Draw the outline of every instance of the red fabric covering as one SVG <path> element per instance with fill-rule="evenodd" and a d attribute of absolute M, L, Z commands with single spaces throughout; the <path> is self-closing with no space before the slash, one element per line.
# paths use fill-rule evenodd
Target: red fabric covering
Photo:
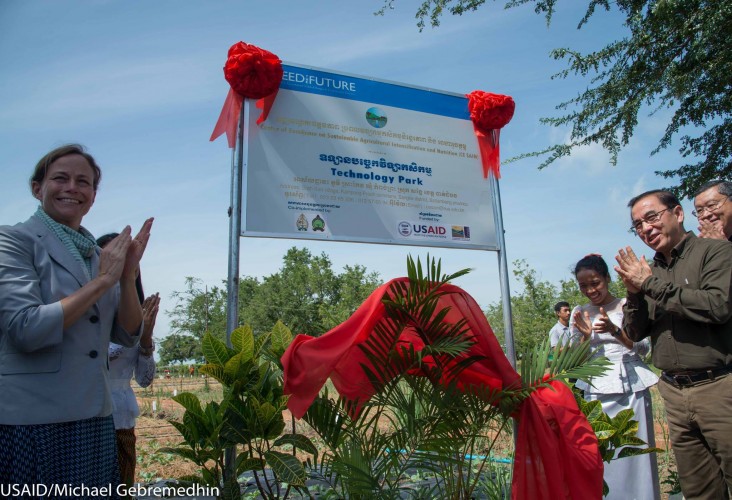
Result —
<path fill-rule="evenodd" d="M 518 412 L 518 432 L 513 479 L 512 494 L 513 499 L 583 499 L 602 498 L 603 467 L 595 435 L 585 417 L 578 408 L 570 390 L 562 382 L 552 382 L 550 388 L 540 388 L 524 401 Z M 358 346 L 371 335 L 376 324 L 385 319 L 385 308 L 382 301 L 394 281 L 408 282 L 408 278 L 399 278 L 379 287 L 348 320 L 317 339 L 303 334 L 297 336 L 282 357 L 284 368 L 284 392 L 289 395 L 288 408 L 297 419 L 303 416 L 329 376 L 342 398 L 364 402 L 375 393 L 360 364 L 370 364 Z M 479 384 L 495 389 L 502 389 L 520 384 L 520 377 L 506 358 L 478 304 L 464 291 L 454 285 L 444 285 L 442 290 L 448 292 L 440 298 L 437 310 L 447 307 L 451 308 L 445 318 L 446 322 L 453 323 L 464 317 L 476 342 L 467 354 L 477 354 L 485 358 L 461 373 L 459 381 L 462 387 Z M 400 340 L 413 343 L 418 350 L 421 346 L 415 334 L 407 328 L 401 333 Z"/>

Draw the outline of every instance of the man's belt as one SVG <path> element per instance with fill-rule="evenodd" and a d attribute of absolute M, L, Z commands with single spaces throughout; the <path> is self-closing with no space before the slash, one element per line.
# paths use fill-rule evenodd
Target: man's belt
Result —
<path fill-rule="evenodd" d="M 678 387 L 687 387 L 695 385 L 702 382 L 715 380 L 717 377 L 721 377 L 732 372 L 732 365 L 722 367 L 704 370 L 691 370 L 672 372 L 662 372 L 662 379 L 671 384 Z"/>

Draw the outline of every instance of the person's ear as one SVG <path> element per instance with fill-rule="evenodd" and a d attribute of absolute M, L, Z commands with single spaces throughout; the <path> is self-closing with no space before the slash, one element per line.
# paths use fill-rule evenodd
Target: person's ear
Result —
<path fill-rule="evenodd" d="M 31 186 L 32 188 L 32 193 L 35 198 L 39 200 L 43 199 L 42 198 L 41 191 L 41 183 L 37 181 L 33 181 Z"/>
<path fill-rule="evenodd" d="M 674 215 L 679 223 L 683 225 L 685 215 L 683 209 L 680 205 L 676 205 L 672 210 L 673 215 Z"/>

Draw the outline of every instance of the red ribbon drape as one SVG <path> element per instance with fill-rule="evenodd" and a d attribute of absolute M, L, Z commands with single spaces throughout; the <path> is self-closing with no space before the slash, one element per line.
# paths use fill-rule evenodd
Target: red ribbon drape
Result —
<path fill-rule="evenodd" d="M 217 122 L 209 141 L 213 141 L 225 132 L 229 148 L 235 148 L 237 125 L 239 120 L 244 97 L 230 89 Z M 278 91 L 276 91 L 270 95 L 256 101 L 256 107 L 262 111 L 256 123 L 259 125 L 266 120 L 277 95 Z"/>
<path fill-rule="evenodd" d="M 577 406 L 571 391 L 562 382 L 552 382 L 550 387 L 537 389 L 522 404 L 518 413 L 518 435 L 514 469 L 512 495 L 514 499 L 598 499 L 602 497 L 603 466 L 594 432 Z M 390 293 L 393 281 L 407 281 L 407 278 L 399 278 L 378 288 L 348 320 L 318 338 L 298 334 L 282 357 L 284 369 L 284 393 L 289 394 L 288 407 L 296 419 L 303 416 L 329 377 L 342 397 L 364 404 L 375 392 L 360 365 L 371 365 L 359 347 L 373 332 L 376 325 L 385 319 L 384 296 Z M 464 318 L 475 343 L 465 355 L 479 355 L 482 359 L 459 374 L 458 385 L 463 388 L 480 385 L 495 389 L 518 386 L 520 378 L 505 356 L 478 304 L 464 291 L 454 285 L 444 285 L 436 310 L 450 308 L 443 321 L 452 323 Z M 401 334 L 400 341 L 413 344 L 417 350 L 422 347 L 414 331 L 407 328 Z"/>
<path fill-rule="evenodd" d="M 241 109 L 243 102 L 243 97 L 239 94 L 235 92 L 230 88 L 215 127 L 209 141 L 213 141 L 221 135 L 225 133 L 227 138 L 229 148 L 235 148 L 237 126 L 240 116 Z"/>
<path fill-rule="evenodd" d="M 484 178 L 487 178 L 490 171 L 494 175 L 496 179 L 500 179 L 500 147 L 499 143 L 500 133 L 500 129 L 488 130 L 485 134 L 476 128 L 474 130 L 478 142 L 481 158 Z"/>
<path fill-rule="evenodd" d="M 266 120 L 277 95 L 283 74 L 282 64 L 279 58 L 270 52 L 253 45 L 242 42 L 238 42 L 230 47 L 224 69 L 225 77 L 231 87 L 209 141 L 213 141 L 225 132 L 230 149 L 235 146 L 237 127 L 244 98 L 258 99 L 256 106 L 262 110 L 256 124 L 260 124 Z"/>
<path fill-rule="evenodd" d="M 476 90 L 467 95 L 469 111 L 480 150 L 484 178 L 488 177 L 490 171 L 498 180 L 500 176 L 500 129 L 510 122 L 515 110 L 515 101 L 509 96 Z"/>

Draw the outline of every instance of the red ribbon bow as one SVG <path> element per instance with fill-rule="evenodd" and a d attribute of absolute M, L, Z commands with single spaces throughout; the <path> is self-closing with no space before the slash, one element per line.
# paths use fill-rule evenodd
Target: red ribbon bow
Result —
<path fill-rule="evenodd" d="M 240 41 L 229 48 L 227 60 L 223 69 L 226 80 L 231 86 L 218 120 L 210 139 L 211 142 L 226 132 L 229 147 L 234 148 L 236 140 L 236 131 L 242 104 L 244 98 L 258 99 L 256 105 L 262 112 L 256 123 L 261 124 L 267 117 L 276 97 L 283 75 L 282 62 L 277 56 L 270 52 L 253 45 L 244 43 Z"/>
<path fill-rule="evenodd" d="M 496 178 L 500 178 L 500 148 L 499 143 L 500 129 L 510 122 L 515 110 L 515 104 L 511 96 L 497 94 L 476 90 L 467 95 L 470 115 L 474 125 L 474 130 L 478 141 L 483 167 L 484 178 L 488 178 L 488 172 L 493 172 Z"/>

